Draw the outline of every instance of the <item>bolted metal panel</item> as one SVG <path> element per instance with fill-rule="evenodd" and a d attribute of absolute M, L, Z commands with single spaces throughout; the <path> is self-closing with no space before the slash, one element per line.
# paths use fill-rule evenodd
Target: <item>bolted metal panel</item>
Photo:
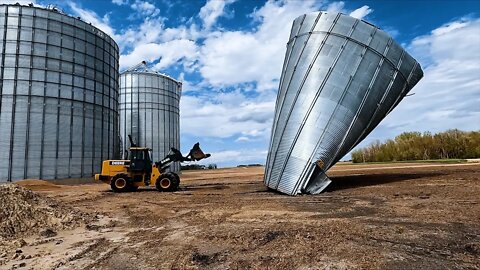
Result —
<path fill-rule="evenodd" d="M 330 182 L 325 172 L 364 139 L 416 84 L 424 76 L 420 65 L 393 40 L 387 33 L 368 23 L 340 13 L 315 12 L 300 16 L 294 20 L 289 39 L 278 93 L 264 180 L 268 187 L 290 195 L 321 192 Z"/>
<path fill-rule="evenodd" d="M 55 10 L 19 5 L 0 5 L 0 156 L 0 182 L 28 178 L 48 179 L 74 177 L 87 177 L 100 170 L 102 160 L 118 157 L 118 65 L 119 53 L 117 44 L 106 34 L 89 24 Z"/>
<path fill-rule="evenodd" d="M 136 66 L 121 73 L 120 78 L 120 131 L 122 152 L 129 149 L 130 143 L 128 139 L 128 135 L 132 135 L 137 145 L 152 148 L 152 159 L 155 161 L 163 159 L 169 152 L 171 147 L 180 149 L 180 135 L 179 128 L 180 124 L 179 111 L 179 105 L 181 94 L 182 84 L 166 75 L 151 70 L 147 68 L 146 64 Z M 180 163 L 174 163 L 171 167 L 171 171 L 180 171 Z"/>

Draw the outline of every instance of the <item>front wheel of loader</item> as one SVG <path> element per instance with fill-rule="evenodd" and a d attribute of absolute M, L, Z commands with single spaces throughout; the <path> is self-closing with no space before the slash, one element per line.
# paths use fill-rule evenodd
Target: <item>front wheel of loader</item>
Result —
<path fill-rule="evenodd" d="M 156 189 L 159 191 L 170 192 L 175 191 L 178 189 L 179 183 L 179 178 L 175 177 L 176 176 L 171 173 L 164 173 L 166 174 L 162 174 L 156 182 Z"/>
<path fill-rule="evenodd" d="M 171 174 L 175 176 L 175 177 L 178 182 L 178 187 L 180 183 L 180 178 L 178 174 L 174 172 L 171 172 Z"/>
<path fill-rule="evenodd" d="M 111 181 L 111 189 L 115 192 L 126 192 L 131 190 L 131 184 L 129 180 L 129 177 L 125 174 L 118 174 L 114 176 Z"/>

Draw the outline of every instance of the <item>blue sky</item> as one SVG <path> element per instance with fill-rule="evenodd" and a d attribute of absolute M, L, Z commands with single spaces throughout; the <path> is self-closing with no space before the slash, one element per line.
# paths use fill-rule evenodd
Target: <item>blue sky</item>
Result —
<path fill-rule="evenodd" d="M 359 146 L 364 146 L 376 140 L 384 140 L 395 136 L 404 131 L 427 131 L 438 132 L 453 128 L 465 130 L 480 130 L 480 1 L 280 1 L 228 0 L 223 1 L 121 0 L 46 1 L 34 0 L 34 4 L 43 5 L 53 4 L 68 14 L 78 16 L 98 27 L 115 39 L 121 48 L 120 67 L 125 69 L 145 60 L 158 70 L 182 81 L 184 88 L 181 104 L 181 143 L 183 151 L 187 151 L 192 144 L 199 141 L 206 152 L 212 152 L 212 157 L 203 163 L 216 163 L 221 166 L 234 166 L 238 164 L 263 163 L 267 153 L 277 88 L 283 62 L 286 44 L 293 19 L 307 12 L 320 10 L 339 11 L 366 20 L 387 31 L 421 63 L 425 76 L 413 90 L 415 95 L 406 98 Z M 29 3 L 33 1 L 10 1 L 0 0 L 0 3 Z"/>

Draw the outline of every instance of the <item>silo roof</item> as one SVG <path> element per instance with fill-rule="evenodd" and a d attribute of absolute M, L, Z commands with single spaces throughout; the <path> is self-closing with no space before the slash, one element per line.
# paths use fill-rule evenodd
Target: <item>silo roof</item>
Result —
<path fill-rule="evenodd" d="M 138 64 L 129 68 L 122 72 L 121 73 L 121 74 L 130 73 L 144 73 L 162 76 L 172 80 L 176 82 L 177 83 L 182 84 L 181 82 L 175 79 L 168 75 L 155 70 L 149 67 L 148 66 L 146 62 L 147 61 L 143 61 Z"/>
<path fill-rule="evenodd" d="M 106 36 L 111 40 L 116 48 L 117 52 L 119 49 L 118 45 L 116 42 L 113 38 L 113 37 L 108 34 L 104 31 L 99 28 L 98 28 L 93 24 L 83 19 L 79 16 L 74 16 L 69 14 L 57 6 L 53 4 L 50 4 L 46 6 L 44 6 L 37 4 L 32 3 L 26 4 L 20 3 L 16 2 L 18 3 L 0 3 L 0 6 L 10 7 L 19 7 L 32 8 L 40 10 L 44 10 L 50 12 L 58 13 L 59 14 L 82 22 L 94 28 L 91 30 L 99 34 L 101 37 Z"/>

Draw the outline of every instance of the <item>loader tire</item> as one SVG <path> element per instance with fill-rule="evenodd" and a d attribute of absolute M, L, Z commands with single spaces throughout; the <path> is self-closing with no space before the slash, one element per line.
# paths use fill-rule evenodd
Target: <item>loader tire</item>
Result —
<path fill-rule="evenodd" d="M 178 186 L 180 183 L 180 178 L 178 174 L 174 172 L 171 172 L 171 174 L 173 174 L 177 180 L 178 182 Z"/>
<path fill-rule="evenodd" d="M 131 183 L 129 178 L 128 175 L 124 174 L 118 174 L 114 176 L 111 181 L 111 187 L 112 191 L 117 192 L 126 192 L 131 190 Z"/>
<path fill-rule="evenodd" d="M 177 191 L 179 185 L 179 181 L 176 176 L 172 173 L 164 173 L 166 174 L 162 174 L 156 182 L 156 188 L 158 191 L 167 192 Z"/>

